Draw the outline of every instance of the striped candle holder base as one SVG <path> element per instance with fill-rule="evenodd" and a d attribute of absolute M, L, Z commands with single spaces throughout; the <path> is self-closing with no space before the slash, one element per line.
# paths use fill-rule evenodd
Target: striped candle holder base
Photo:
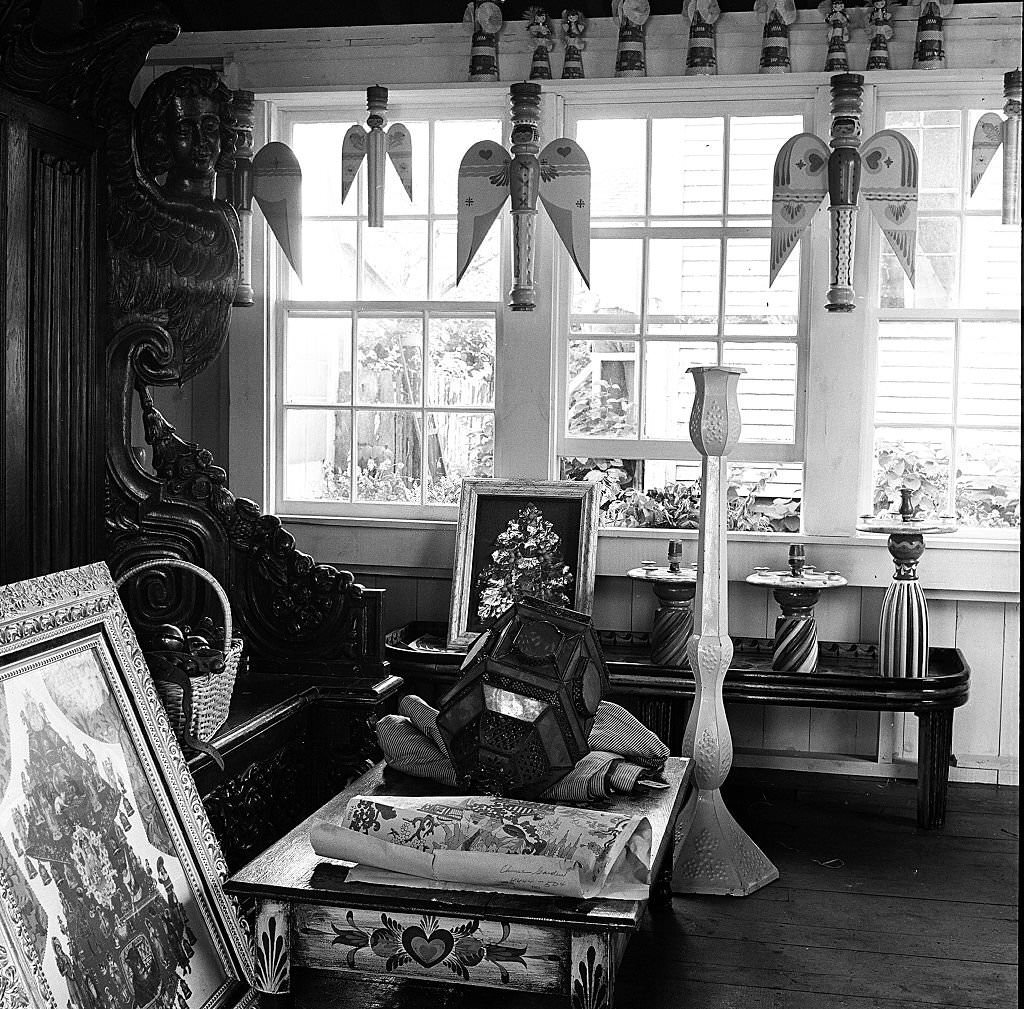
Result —
<path fill-rule="evenodd" d="M 651 633 L 651 658 L 654 665 L 665 666 L 689 667 L 686 655 L 686 644 L 693 631 L 693 615 L 692 604 L 688 602 L 683 604 L 663 605 L 655 613 Z"/>
<path fill-rule="evenodd" d="M 925 595 L 919 581 L 914 579 L 894 579 L 887 590 L 882 605 L 879 628 L 880 675 L 895 677 L 922 677 L 927 675 L 929 651 L 928 611 Z"/>
<path fill-rule="evenodd" d="M 772 662 L 773 670 L 783 672 L 814 673 L 818 664 L 818 643 L 815 618 L 806 616 L 783 616 L 777 617 Z"/>

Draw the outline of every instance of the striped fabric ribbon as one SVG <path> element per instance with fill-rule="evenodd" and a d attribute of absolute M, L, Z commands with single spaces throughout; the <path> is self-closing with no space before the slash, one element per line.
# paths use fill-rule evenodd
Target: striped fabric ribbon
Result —
<path fill-rule="evenodd" d="M 613 702 L 601 702 L 589 738 L 591 749 L 568 774 L 538 797 L 545 802 L 583 802 L 634 791 L 642 780 L 651 778 L 663 765 L 669 753 L 668 747 L 629 712 Z M 408 695 L 399 701 L 399 714 L 381 717 L 376 728 L 378 741 L 388 766 L 411 775 L 435 780 L 453 788 L 457 787 L 457 778 L 436 723 L 437 711 L 416 695 Z"/>

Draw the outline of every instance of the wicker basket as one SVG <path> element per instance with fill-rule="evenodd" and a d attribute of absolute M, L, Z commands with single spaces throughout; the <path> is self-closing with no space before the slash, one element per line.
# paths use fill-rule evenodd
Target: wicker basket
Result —
<path fill-rule="evenodd" d="M 165 676 L 163 671 L 174 672 L 160 653 L 144 653 L 171 726 L 180 743 L 205 751 L 209 741 L 226 721 L 243 647 L 243 639 L 232 637 L 232 625 L 229 601 L 222 587 L 210 573 L 190 562 L 175 558 L 160 558 L 138 564 L 125 572 L 115 583 L 119 589 L 131 578 L 144 571 L 171 567 L 190 571 L 209 584 L 216 594 L 224 613 L 225 648 L 223 671 L 193 676 L 183 675 Z"/>

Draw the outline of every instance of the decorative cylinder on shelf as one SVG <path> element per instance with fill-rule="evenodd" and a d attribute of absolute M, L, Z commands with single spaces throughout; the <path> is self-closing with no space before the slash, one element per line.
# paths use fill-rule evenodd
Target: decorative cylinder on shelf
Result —
<path fill-rule="evenodd" d="M 498 34 L 503 24 L 503 20 L 500 7 L 492 0 L 471 0 L 466 9 L 464 20 L 472 28 L 472 36 L 468 80 L 473 81 L 499 81 L 499 70 L 497 48 Z"/>
<path fill-rule="evenodd" d="M 732 743 L 721 690 L 734 652 L 728 632 L 728 580 L 726 549 L 727 455 L 739 438 L 741 424 L 737 388 L 742 369 L 725 367 L 695 367 L 688 369 L 697 387 L 689 424 L 690 437 L 702 458 L 702 487 L 699 524 L 697 593 L 694 610 L 694 632 L 686 646 L 695 681 L 695 699 L 683 737 L 682 752 L 694 760 L 694 789 L 680 814 L 677 825 L 673 890 L 677 892 L 746 895 L 778 877 L 778 871 L 734 820 L 722 800 L 720 789 L 732 765 Z"/>
<path fill-rule="evenodd" d="M 791 72 L 791 65 L 789 39 L 789 25 L 796 19 L 796 9 L 795 0 L 756 0 L 755 11 L 764 23 L 759 68 L 759 74 L 779 74 Z"/>
<path fill-rule="evenodd" d="M 717 0 L 688 0 L 685 11 L 690 20 L 689 39 L 685 71 L 685 75 L 718 75 L 715 29 L 715 23 L 720 15 L 720 10 Z"/>
<path fill-rule="evenodd" d="M 612 0 L 613 16 L 619 26 L 615 73 L 616 78 L 644 77 L 647 75 L 644 26 L 649 17 L 650 7 L 648 0 Z"/>
<path fill-rule="evenodd" d="M 583 37 L 586 29 L 586 19 L 578 9 L 565 9 L 562 15 L 562 27 L 565 50 L 561 79 L 583 79 L 585 76 L 582 58 L 582 53 L 585 47 L 585 41 Z"/>
<path fill-rule="evenodd" d="M 830 287 L 827 297 L 826 311 L 834 312 L 849 312 L 855 309 L 855 294 L 853 286 L 853 258 L 856 234 L 857 206 L 860 188 L 861 160 L 859 150 L 861 142 L 862 74 L 838 74 L 831 79 L 831 105 L 832 121 L 830 145 L 832 149 L 828 164 L 828 183 L 831 221 L 830 238 Z"/>
<path fill-rule="evenodd" d="M 892 24 L 892 16 L 887 9 L 887 0 L 872 0 L 872 9 L 869 16 L 871 31 L 868 60 L 866 66 L 866 70 L 890 70 L 890 63 L 888 41 L 893 35 Z"/>
<path fill-rule="evenodd" d="M 542 6 L 531 6 L 525 9 L 524 16 L 527 22 L 527 31 L 530 37 L 533 48 L 529 80 L 550 80 L 552 77 L 549 54 L 553 46 L 552 32 L 546 11 Z"/>
<path fill-rule="evenodd" d="M 935 0 L 923 0 L 917 26 L 913 63 L 913 69 L 944 69 L 946 64 L 944 45 L 944 18 L 952 9 L 952 2 L 940 3 Z"/>

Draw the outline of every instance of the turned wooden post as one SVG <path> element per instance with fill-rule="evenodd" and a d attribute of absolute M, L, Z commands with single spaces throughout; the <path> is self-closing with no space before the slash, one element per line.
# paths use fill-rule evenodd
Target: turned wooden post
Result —
<path fill-rule="evenodd" d="M 683 738 L 682 753 L 694 760 L 694 788 L 678 819 L 673 890 L 678 893 L 747 895 L 779 877 L 776 868 L 745 833 L 726 808 L 719 791 L 732 765 L 732 742 L 722 696 L 723 682 L 734 652 L 728 632 L 728 588 L 726 546 L 727 455 L 738 440 L 741 424 L 736 385 L 744 369 L 724 367 L 696 367 L 688 369 L 694 377 L 696 393 L 689 426 L 690 437 L 703 458 L 699 526 L 697 591 L 694 612 L 694 632 L 687 644 L 687 653 L 695 681 L 695 699 Z"/>

